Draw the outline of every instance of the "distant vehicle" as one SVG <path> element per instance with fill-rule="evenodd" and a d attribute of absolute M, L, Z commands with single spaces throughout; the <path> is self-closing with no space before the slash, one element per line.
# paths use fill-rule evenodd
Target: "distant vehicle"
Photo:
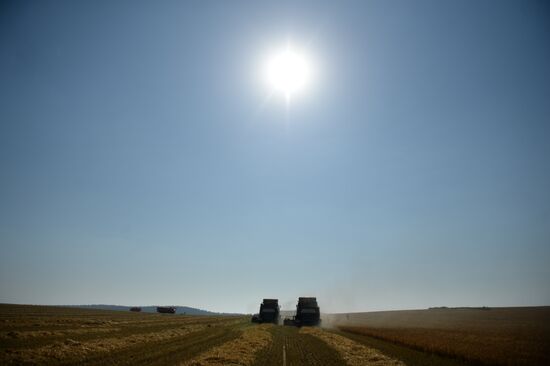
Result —
<path fill-rule="evenodd" d="M 280 317 L 280 308 L 278 303 L 278 299 L 264 299 L 260 306 L 260 310 L 258 314 L 252 317 L 252 322 L 265 323 L 273 323 L 278 324 Z"/>
<path fill-rule="evenodd" d="M 176 312 L 176 307 L 158 307 L 156 308 L 158 313 L 162 313 L 175 314 Z"/>
<path fill-rule="evenodd" d="M 130 311 L 135 312 L 140 312 L 142 311 L 141 307 L 132 307 L 131 306 Z"/>
<path fill-rule="evenodd" d="M 296 309 L 296 314 L 294 317 L 285 319 L 283 325 L 305 326 L 315 326 L 319 325 L 321 321 L 320 316 L 320 310 L 315 297 L 299 297 L 298 302 Z"/>

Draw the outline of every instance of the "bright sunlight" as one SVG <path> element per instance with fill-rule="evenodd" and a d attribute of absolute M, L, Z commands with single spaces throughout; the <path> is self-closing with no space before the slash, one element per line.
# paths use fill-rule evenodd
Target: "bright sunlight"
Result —
<path fill-rule="evenodd" d="M 281 93 L 288 100 L 293 95 L 304 90 L 308 85 L 311 79 L 312 73 L 312 69 L 310 61 L 306 56 L 304 52 L 294 48 L 289 43 L 285 48 L 273 53 L 268 59 L 266 71 L 267 80 L 273 92 Z"/>

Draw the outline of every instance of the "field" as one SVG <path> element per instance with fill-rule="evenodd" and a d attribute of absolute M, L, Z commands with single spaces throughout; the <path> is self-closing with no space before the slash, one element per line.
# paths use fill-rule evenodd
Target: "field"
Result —
<path fill-rule="evenodd" d="M 328 318 L 340 330 L 347 334 L 354 334 L 365 340 L 371 339 L 370 345 L 379 345 L 381 349 L 388 347 L 387 342 L 408 349 L 412 349 L 431 354 L 440 355 L 451 359 L 460 360 L 476 364 L 499 365 L 550 365 L 550 307 L 518 307 L 514 308 L 462 308 L 450 309 L 444 308 L 425 310 L 379 312 L 333 315 Z"/>
<path fill-rule="evenodd" d="M 204 365 L 360 365 L 364 364 L 381 365 L 403 365 L 398 361 L 387 357 L 377 351 L 338 335 L 316 328 L 301 328 L 251 324 L 248 317 L 187 316 L 164 314 L 148 314 L 71 308 L 13 305 L 0 305 L 0 364 L 81 365 Z"/>
<path fill-rule="evenodd" d="M 115 365 L 136 364 L 176 364 L 191 358 L 212 347 L 237 338 L 244 324 L 243 319 L 238 318 L 178 316 L 67 308 L 0 305 L 0 364 L 111 364 Z"/>
<path fill-rule="evenodd" d="M 550 308 L 520 308 L 483 310 L 467 309 L 450 309 L 329 315 L 324 316 L 325 328 L 309 327 L 302 328 L 251 324 L 248 317 L 214 316 L 193 316 L 162 314 L 150 314 L 86 309 L 19 305 L 0 305 L 0 365 L 38 365 L 187 365 L 191 366 L 240 365 L 250 366 L 293 365 L 443 365 L 452 366 L 470 364 L 550 364 L 546 350 L 548 349 Z"/>

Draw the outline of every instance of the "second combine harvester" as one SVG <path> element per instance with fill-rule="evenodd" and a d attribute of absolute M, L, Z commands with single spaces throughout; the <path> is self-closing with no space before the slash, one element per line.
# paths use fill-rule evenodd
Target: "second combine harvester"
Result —
<path fill-rule="evenodd" d="M 258 314 L 253 316 L 252 321 L 260 323 L 273 323 L 278 324 L 280 319 L 280 308 L 278 303 L 278 299 L 264 299 L 260 306 L 260 310 Z"/>
<path fill-rule="evenodd" d="M 321 321 L 320 316 L 320 309 L 318 305 L 315 297 L 299 297 L 298 302 L 296 309 L 296 315 L 291 318 L 286 318 L 284 321 L 284 325 L 305 326 L 315 326 L 319 325 Z"/>

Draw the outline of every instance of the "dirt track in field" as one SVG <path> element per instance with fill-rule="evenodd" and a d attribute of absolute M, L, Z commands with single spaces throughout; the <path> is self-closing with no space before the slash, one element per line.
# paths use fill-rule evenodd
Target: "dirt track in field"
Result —
<path fill-rule="evenodd" d="M 271 329 L 273 337 L 273 342 L 268 348 L 258 354 L 254 366 L 279 366 L 284 365 L 288 366 L 301 365 L 346 365 L 345 361 L 339 356 L 338 352 L 316 337 L 306 334 L 300 333 L 299 328 L 294 327 L 276 326 Z"/>

